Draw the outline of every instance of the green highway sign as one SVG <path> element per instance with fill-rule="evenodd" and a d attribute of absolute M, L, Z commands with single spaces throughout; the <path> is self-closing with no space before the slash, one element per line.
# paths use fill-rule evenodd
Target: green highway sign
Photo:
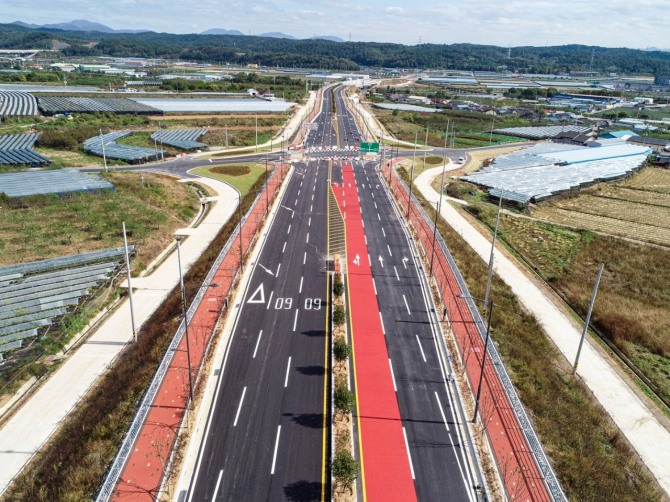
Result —
<path fill-rule="evenodd" d="M 360 152 L 363 153 L 378 153 L 379 151 L 379 143 L 377 142 L 364 142 L 360 143 Z"/>

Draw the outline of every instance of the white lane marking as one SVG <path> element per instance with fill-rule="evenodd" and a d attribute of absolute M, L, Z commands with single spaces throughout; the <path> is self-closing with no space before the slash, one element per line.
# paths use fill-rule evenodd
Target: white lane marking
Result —
<path fill-rule="evenodd" d="M 291 361 L 291 357 L 289 357 L 287 367 L 286 373 L 284 386 L 285 388 L 287 387 L 290 371 Z"/>
<path fill-rule="evenodd" d="M 301 181 L 299 186 L 302 187 L 303 183 L 303 181 Z"/>
<path fill-rule="evenodd" d="M 304 253 L 303 265 L 305 265 L 306 261 L 306 250 Z"/>
<path fill-rule="evenodd" d="M 283 253 L 284 253 L 286 248 L 287 242 L 285 241 L 283 245 L 282 252 Z"/>
<path fill-rule="evenodd" d="M 313 205 L 310 205 L 310 212 L 313 212 Z"/>
<path fill-rule="evenodd" d="M 247 387 L 244 387 L 240 402 L 236 413 L 233 426 L 235 427 L 237 424 L 242 406 L 244 399 L 246 393 Z"/>
<path fill-rule="evenodd" d="M 366 247 L 368 244 L 367 237 L 365 234 L 364 236 Z"/>
<path fill-rule="evenodd" d="M 296 309 L 294 320 L 293 329 L 294 333 L 296 331 L 297 323 L 298 313 L 298 309 Z"/>
<path fill-rule="evenodd" d="M 394 391 L 397 392 L 397 388 L 394 373 L 393 371 L 391 359 L 389 357 L 389 365 L 393 383 Z"/>
<path fill-rule="evenodd" d="M 384 228 L 382 226 L 382 232 L 385 238 L 386 238 L 386 236 Z"/>
<path fill-rule="evenodd" d="M 254 352 L 252 358 L 255 358 L 259 347 L 260 341 L 262 336 L 263 330 L 260 330 Z"/>
<path fill-rule="evenodd" d="M 376 202 L 373 202 L 375 209 L 378 209 Z"/>
<path fill-rule="evenodd" d="M 213 501 L 216 500 L 218 493 L 222 477 L 223 471 L 224 470 L 221 470 L 218 476 L 214 492 L 212 498 Z"/>
<path fill-rule="evenodd" d="M 294 203 L 295 206 L 297 206 L 298 201 L 297 197 Z"/>
<path fill-rule="evenodd" d="M 362 221 L 361 219 L 362 227 L 365 228 L 364 223 L 363 219 Z"/>
<path fill-rule="evenodd" d="M 311 199 L 313 202 L 314 198 L 314 195 L 312 195 Z"/>
<path fill-rule="evenodd" d="M 293 219 L 295 215 L 295 211 L 294 210 L 291 216 L 291 219 Z"/>
<path fill-rule="evenodd" d="M 403 299 L 407 310 L 409 315 L 411 315 L 411 312 L 408 305 L 405 295 L 403 293 Z"/>
<path fill-rule="evenodd" d="M 279 441 L 281 429 L 281 425 L 279 425 L 276 439 L 274 451 L 272 464 L 271 471 L 271 475 L 273 475 L 274 474 L 277 455 Z"/>
<path fill-rule="evenodd" d="M 371 193 L 372 198 L 374 198 L 374 193 Z"/>
<path fill-rule="evenodd" d="M 390 245 L 387 244 L 387 248 L 390 256 L 393 256 L 390 248 Z"/>
<path fill-rule="evenodd" d="M 343 200 L 343 208 L 346 208 L 346 200 Z"/>
<path fill-rule="evenodd" d="M 400 280 L 399 277 L 399 275 L 396 267 L 394 265 L 394 270 L 398 281 Z"/>
<path fill-rule="evenodd" d="M 291 226 L 291 225 L 290 223 L 287 231 L 287 234 L 290 234 Z"/>
<path fill-rule="evenodd" d="M 405 441 L 406 448 L 411 470 L 412 478 L 415 479 L 415 477 L 413 465 L 409 448 L 406 432 L 405 427 L 403 427 L 403 433 Z"/>
<path fill-rule="evenodd" d="M 300 191 L 302 190 L 298 190 L 297 195 L 298 197 L 300 195 Z"/>
<path fill-rule="evenodd" d="M 279 263 L 277 269 L 275 276 L 276 277 L 278 277 L 280 268 L 281 267 L 281 263 Z"/>
<path fill-rule="evenodd" d="M 377 295 L 377 291 L 376 284 L 374 278 L 372 278 L 373 286 L 376 297 Z"/>
<path fill-rule="evenodd" d="M 379 222 L 380 220 L 381 222 L 381 218 L 378 212 L 377 214 Z"/>
<path fill-rule="evenodd" d="M 302 293 L 303 281 L 303 277 L 301 276 L 299 289 L 299 293 Z"/>
<path fill-rule="evenodd" d="M 271 291 L 266 308 L 266 310 L 269 310 L 270 306 L 271 306 L 271 302 L 274 291 Z"/>
<path fill-rule="evenodd" d="M 311 226 L 311 217 L 309 217 L 308 224 L 308 226 Z"/>
<path fill-rule="evenodd" d="M 371 259 L 369 253 L 368 254 L 369 265 L 371 266 Z"/>
<path fill-rule="evenodd" d="M 419 338 L 417 334 L 416 336 L 415 334 L 417 342 L 419 346 L 420 350 L 424 363 L 426 363 L 427 362 L 425 354 L 423 349 Z"/>
<path fill-rule="evenodd" d="M 313 188 L 313 191 L 315 191 L 316 185 L 316 181 L 315 184 Z"/>
<path fill-rule="evenodd" d="M 309 243 L 309 233 L 308 231 L 306 238 L 306 243 Z"/>
<path fill-rule="evenodd" d="M 382 331 L 384 335 L 386 334 L 384 325 L 383 321 L 382 314 L 383 313 L 379 312 L 380 321 L 382 329 Z"/>
<path fill-rule="evenodd" d="M 444 411 L 442 406 L 437 392 L 435 390 L 434 394 L 437 401 L 438 406 L 440 410 L 442 418 L 448 432 L 450 432 L 450 430 Z"/>

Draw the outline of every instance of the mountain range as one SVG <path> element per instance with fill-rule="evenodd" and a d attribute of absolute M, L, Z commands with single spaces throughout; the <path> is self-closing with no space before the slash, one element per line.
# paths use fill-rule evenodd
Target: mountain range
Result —
<path fill-rule="evenodd" d="M 67 31 L 100 32 L 101 33 L 145 33 L 151 30 L 114 29 L 102 24 L 81 19 L 67 22 L 40 25 L 16 21 L 13 24 L 26 28 L 35 29 L 55 29 Z M 244 36 L 245 34 L 238 30 L 231 30 L 218 28 L 214 28 L 203 31 L 199 34 L 204 35 L 223 35 Z M 269 32 L 267 33 L 262 33 L 256 36 L 263 37 L 296 40 L 296 37 L 279 32 Z M 344 40 L 335 36 L 315 36 L 310 39 L 316 39 L 343 42 Z"/>

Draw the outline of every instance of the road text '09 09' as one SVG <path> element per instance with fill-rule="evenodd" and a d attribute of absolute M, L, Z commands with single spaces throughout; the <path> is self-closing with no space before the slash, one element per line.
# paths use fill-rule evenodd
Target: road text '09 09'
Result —
<path fill-rule="evenodd" d="M 274 308 L 278 310 L 284 309 L 288 310 L 292 308 L 293 304 L 293 297 L 277 297 L 274 302 Z M 305 298 L 304 310 L 320 310 L 322 306 L 322 302 L 321 298 Z"/>

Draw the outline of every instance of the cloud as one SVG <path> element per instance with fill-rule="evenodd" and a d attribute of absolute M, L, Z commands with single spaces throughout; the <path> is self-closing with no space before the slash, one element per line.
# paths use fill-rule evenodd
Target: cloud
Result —
<path fill-rule="evenodd" d="M 401 15 L 405 13 L 406 11 L 403 7 L 395 6 L 389 6 L 384 9 L 384 12 L 390 14 Z"/>

